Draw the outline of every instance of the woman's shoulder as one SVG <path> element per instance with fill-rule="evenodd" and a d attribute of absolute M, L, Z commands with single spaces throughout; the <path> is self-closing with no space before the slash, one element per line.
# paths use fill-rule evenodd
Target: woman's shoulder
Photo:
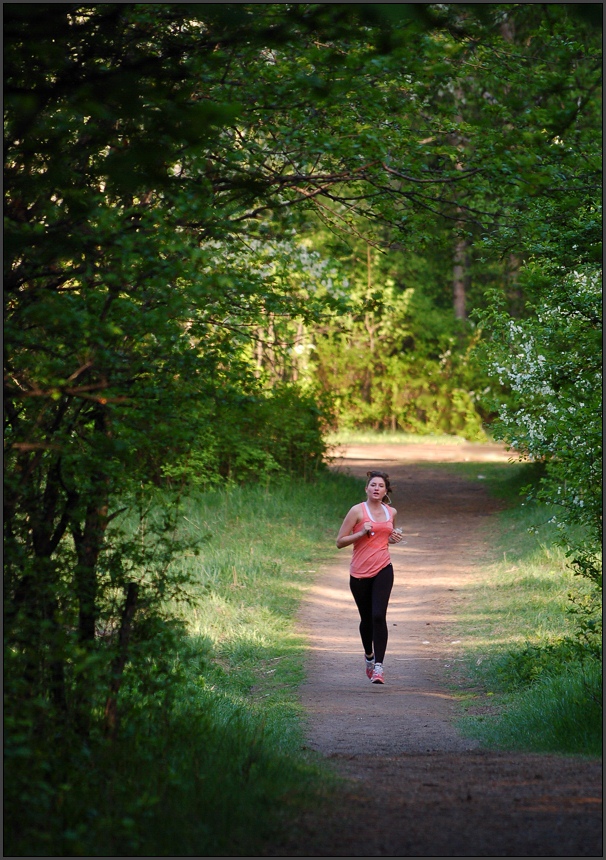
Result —
<path fill-rule="evenodd" d="M 390 505 L 385 506 L 387 507 L 390 512 L 394 517 L 397 513 L 397 509 Z"/>
<path fill-rule="evenodd" d="M 346 517 L 350 518 L 353 516 L 358 516 L 362 515 L 363 507 L 363 503 L 359 503 L 352 506 L 347 513 Z"/>

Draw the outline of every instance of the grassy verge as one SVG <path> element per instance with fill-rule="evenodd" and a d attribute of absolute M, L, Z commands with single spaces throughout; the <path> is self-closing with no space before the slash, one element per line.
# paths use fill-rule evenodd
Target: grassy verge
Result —
<path fill-rule="evenodd" d="M 282 828 L 299 805 L 326 802 L 333 778 L 304 745 L 304 719 L 297 692 L 304 675 L 305 643 L 296 628 L 295 613 L 301 597 L 320 565 L 328 559 L 342 517 L 359 495 L 359 482 L 342 475 L 326 475 L 313 484 L 294 481 L 270 487 L 248 486 L 190 496 L 181 523 L 182 530 L 203 539 L 201 554 L 182 554 L 174 564 L 191 577 L 190 604 L 167 607 L 182 620 L 180 629 L 167 622 L 165 634 L 147 640 L 164 643 L 150 654 L 143 671 L 127 674 L 122 701 L 124 717 L 121 736 L 111 744 L 98 744 L 85 764 L 66 764 L 60 815 L 53 815 L 33 840 L 24 832 L 22 853 L 63 856 L 258 856 L 263 844 Z"/>
<path fill-rule="evenodd" d="M 602 729 L 601 661 L 579 649 L 570 610 L 569 593 L 582 593 L 590 587 L 568 569 L 564 551 L 557 545 L 557 533 L 550 521 L 553 512 L 543 506 L 523 503 L 519 489 L 537 479 L 539 467 L 528 464 L 460 464 L 448 467 L 477 480 L 480 474 L 492 493 L 507 505 L 492 521 L 489 539 L 491 549 L 478 581 L 469 588 L 464 608 L 459 610 L 459 636 L 467 645 L 454 680 L 460 689 L 470 690 L 463 697 L 465 714 L 460 728 L 486 745 L 497 748 L 601 755 Z"/>

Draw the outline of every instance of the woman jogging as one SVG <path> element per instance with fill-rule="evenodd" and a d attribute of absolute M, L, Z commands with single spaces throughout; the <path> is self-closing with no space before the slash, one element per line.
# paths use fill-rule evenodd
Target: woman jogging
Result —
<path fill-rule="evenodd" d="M 366 492 L 367 500 L 352 507 L 346 516 L 337 537 L 336 545 L 339 549 L 353 544 L 353 553 L 350 568 L 350 587 L 360 614 L 360 634 L 365 653 L 366 674 L 373 683 L 384 684 L 383 662 L 388 638 L 386 614 L 394 579 L 388 544 L 398 543 L 402 538 L 401 529 L 394 529 L 394 519 L 397 512 L 390 504 L 389 493 L 391 489 L 388 475 L 380 471 L 369 471 L 367 475 Z"/>

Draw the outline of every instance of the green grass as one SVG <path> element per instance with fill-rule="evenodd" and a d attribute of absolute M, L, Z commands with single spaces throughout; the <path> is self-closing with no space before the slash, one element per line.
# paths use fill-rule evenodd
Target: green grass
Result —
<path fill-rule="evenodd" d="M 546 672 L 537 678 L 532 685 L 520 692 L 503 697 L 497 718 L 477 717 L 468 719 L 467 731 L 482 741 L 485 746 L 501 749 L 587 755 L 598 757 L 602 754 L 602 688 L 601 666 L 596 660 L 582 664 L 578 662 Z"/>
<path fill-rule="evenodd" d="M 501 499 L 506 508 L 491 520 L 487 537 L 490 548 L 475 582 L 467 588 L 458 612 L 457 635 L 465 644 L 461 665 L 453 676 L 468 715 L 461 721 L 461 729 L 490 747 L 601 755 L 601 667 L 598 661 L 582 653 L 576 641 L 569 594 L 588 592 L 590 585 L 569 571 L 564 549 L 557 544 L 557 532 L 551 521 L 553 510 L 527 502 L 520 495 L 520 488 L 537 480 L 541 467 L 529 464 L 450 464 L 446 467 L 477 481 L 480 474 L 494 496 Z"/>
<path fill-rule="evenodd" d="M 209 837 L 204 844 L 188 845 L 197 854 L 223 847 L 244 854 L 252 854 L 297 804 L 305 803 L 327 791 L 331 778 L 304 747 L 305 718 L 297 693 L 304 676 L 305 642 L 295 625 L 295 614 L 306 588 L 311 585 L 320 566 L 333 556 L 334 539 L 342 518 L 359 493 L 359 482 L 346 476 L 326 475 L 312 485 L 294 480 L 267 487 L 253 485 L 195 495 L 188 500 L 182 526 L 186 532 L 208 536 L 200 555 L 183 557 L 179 562 L 190 576 L 192 603 L 180 611 L 188 630 L 189 646 L 201 661 L 201 670 L 194 688 L 215 732 L 219 726 L 222 741 L 211 766 L 205 769 L 204 795 L 213 814 L 202 816 L 211 831 L 219 821 L 230 839 L 214 845 Z M 185 657 L 191 679 L 191 658 Z M 199 736 L 208 737 L 208 729 Z"/>

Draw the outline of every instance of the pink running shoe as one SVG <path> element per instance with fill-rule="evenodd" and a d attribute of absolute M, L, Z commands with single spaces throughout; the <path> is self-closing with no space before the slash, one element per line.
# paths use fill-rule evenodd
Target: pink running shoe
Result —
<path fill-rule="evenodd" d="M 377 684 L 384 684 L 384 677 L 383 666 L 380 664 L 375 664 L 374 670 L 373 670 L 371 678 L 371 682 Z"/>
<path fill-rule="evenodd" d="M 371 680 L 375 665 L 374 657 L 369 661 L 365 656 L 365 668 L 367 677 Z"/>

